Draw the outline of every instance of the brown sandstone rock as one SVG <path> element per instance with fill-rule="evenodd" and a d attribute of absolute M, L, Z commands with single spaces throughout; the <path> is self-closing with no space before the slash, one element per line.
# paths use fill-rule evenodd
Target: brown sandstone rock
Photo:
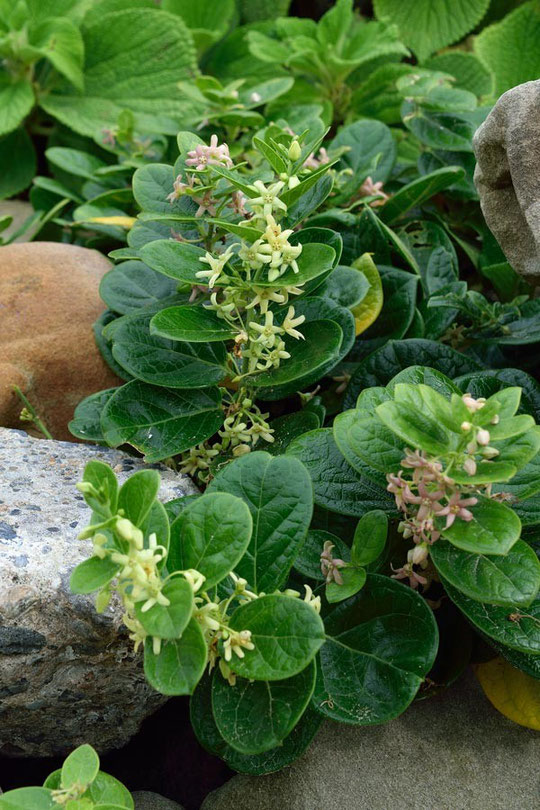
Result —
<path fill-rule="evenodd" d="M 12 389 L 14 383 L 21 388 L 55 438 L 74 441 L 67 427 L 76 406 L 83 398 L 102 389 L 120 384 L 121 380 L 108 368 L 95 344 L 92 325 L 104 308 L 98 290 L 100 279 L 110 267 L 108 260 L 95 251 L 80 247 L 55 243 L 35 242 L 22 244 L 14 244 L 0 248 L 0 425 L 20 428 L 19 414 L 22 406 Z"/>

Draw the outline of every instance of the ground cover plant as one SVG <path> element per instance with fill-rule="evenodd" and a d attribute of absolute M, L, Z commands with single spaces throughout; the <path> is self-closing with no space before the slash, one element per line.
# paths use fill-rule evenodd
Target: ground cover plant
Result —
<path fill-rule="evenodd" d="M 5 810 L 54 810 L 54 808 L 65 808 L 69 810 L 91 810 L 101 808 L 101 810 L 133 810 L 134 802 L 130 792 L 115 778 L 101 771 L 99 758 L 95 750 L 90 745 L 81 745 L 66 758 L 61 769 L 55 771 L 48 776 L 43 787 L 28 787 L 12 790 L 0 795 L 0 809 Z"/>
<path fill-rule="evenodd" d="M 91 556 L 73 571 L 71 585 L 76 594 L 96 593 L 97 610 L 104 612 L 113 596 L 123 604 L 125 631 L 140 651 L 148 683 L 165 695 L 189 695 L 193 728 L 202 745 L 238 772 L 261 774 L 281 769 L 308 748 L 324 717 L 355 726 L 383 723 L 455 681 L 473 660 L 489 698 L 508 715 L 509 690 L 515 688 L 525 708 L 509 716 L 537 728 L 523 694 L 537 695 L 540 672 L 540 427 L 540 299 L 510 265 L 484 222 L 474 181 L 473 135 L 502 91 L 539 76 L 538 47 L 540 12 L 533 2 L 386 0 L 310 4 L 309 18 L 301 2 L 291 3 L 226 1 L 217 20 L 213 0 L 64 0 L 60 3 L 0 0 L 1 96 L 12 101 L 0 115 L 0 157 L 11 166 L 0 181 L 0 196 L 27 195 L 35 211 L 9 242 L 31 227 L 43 238 L 100 249 L 113 261 L 99 288 L 106 309 L 94 326 L 95 343 L 123 385 L 93 394 L 77 406 L 69 429 L 79 439 L 125 449 L 193 476 L 201 493 L 161 505 L 155 468 L 135 474 L 119 489 L 113 470 L 95 460 L 87 466 L 80 489 L 93 513 L 81 539 L 92 541 Z M 85 770 L 77 786 L 56 774 L 35 795 L 45 806 L 101 806 Z M 72 756 L 92 770 L 100 764 L 85 746 Z M 26 421 L 48 420 L 24 398 Z M 133 806 L 116 794 L 106 806 Z"/>

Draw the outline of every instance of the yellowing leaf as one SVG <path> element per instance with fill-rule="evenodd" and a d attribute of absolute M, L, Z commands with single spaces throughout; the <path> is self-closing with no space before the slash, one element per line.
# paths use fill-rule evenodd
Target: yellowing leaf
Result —
<path fill-rule="evenodd" d="M 540 731 L 540 682 L 520 670 L 513 667 L 504 659 L 499 657 L 475 666 L 475 673 L 488 699 L 498 711 L 511 720 L 523 726 Z"/>
<path fill-rule="evenodd" d="M 365 253 L 360 258 L 353 262 L 352 266 L 363 273 L 370 285 L 370 288 L 364 298 L 359 304 L 352 308 L 353 315 L 355 316 L 356 334 L 357 336 L 366 330 L 376 319 L 380 314 L 384 301 L 382 285 L 379 273 L 372 259 L 371 254 Z"/>
<path fill-rule="evenodd" d="M 103 217 L 92 217 L 84 221 L 88 222 L 109 225 L 119 226 L 128 230 L 132 227 L 136 220 L 136 218 L 127 216 L 105 216 Z"/>

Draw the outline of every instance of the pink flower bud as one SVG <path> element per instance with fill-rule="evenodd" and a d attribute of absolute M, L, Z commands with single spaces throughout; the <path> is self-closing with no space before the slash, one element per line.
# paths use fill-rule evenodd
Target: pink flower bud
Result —
<path fill-rule="evenodd" d="M 476 437 L 478 444 L 485 446 L 489 444 L 490 438 L 490 432 L 482 428 L 478 430 Z"/>
<path fill-rule="evenodd" d="M 463 465 L 464 470 L 470 476 L 475 475 L 477 468 L 477 464 L 473 458 L 467 458 Z"/>

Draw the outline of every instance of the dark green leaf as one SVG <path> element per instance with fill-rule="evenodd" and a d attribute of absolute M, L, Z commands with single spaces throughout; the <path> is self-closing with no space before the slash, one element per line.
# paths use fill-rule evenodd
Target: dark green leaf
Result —
<path fill-rule="evenodd" d="M 197 305 L 185 305 L 166 308 L 154 316 L 150 323 L 150 334 L 178 341 L 197 342 L 209 342 L 224 341 L 234 338 L 237 333 L 225 320 L 218 318 L 216 313 Z"/>
<path fill-rule="evenodd" d="M 455 587 L 469 597 L 480 602 L 511 607 L 516 605 L 525 606 L 529 605 L 537 594 L 540 587 L 540 564 L 533 550 L 523 540 L 518 540 L 505 556 L 492 556 L 467 552 L 457 548 L 441 538 L 431 547 L 431 557 L 438 571 Z"/>
<path fill-rule="evenodd" d="M 296 556 L 304 541 L 312 515 L 313 499 L 311 482 L 307 471 L 297 459 L 281 456 L 275 458 L 264 452 L 256 451 L 237 459 L 223 469 L 213 480 L 208 488 L 210 492 L 227 492 L 240 498 L 248 505 L 253 521 L 253 532 L 250 543 L 242 559 L 236 566 L 236 572 L 243 577 L 258 591 L 271 591 L 283 585 Z"/>
<path fill-rule="evenodd" d="M 214 675 L 212 690 L 212 710 L 219 733 L 231 747 L 243 754 L 258 754 L 263 753 L 279 745 L 291 732 L 308 706 L 315 686 L 316 670 L 313 662 L 308 667 L 297 675 L 282 681 L 249 681 L 239 677 L 232 688 L 217 669 Z"/>
<path fill-rule="evenodd" d="M 351 724 L 368 725 L 386 722 L 404 711 L 413 699 L 435 659 L 438 641 L 437 627 L 431 609 L 415 591 L 386 577 L 370 574 L 364 587 L 356 596 L 338 606 L 325 617 L 327 641 L 320 653 L 320 665 L 313 701 L 316 708 L 322 713 L 333 719 Z"/>
<path fill-rule="evenodd" d="M 102 428 L 107 442 L 114 447 L 127 442 L 145 454 L 146 461 L 150 463 L 161 460 L 182 452 L 209 438 L 222 424 L 221 393 L 217 388 L 183 391 L 159 388 L 137 381 L 133 381 L 118 389 L 108 401 L 102 413 Z"/>

